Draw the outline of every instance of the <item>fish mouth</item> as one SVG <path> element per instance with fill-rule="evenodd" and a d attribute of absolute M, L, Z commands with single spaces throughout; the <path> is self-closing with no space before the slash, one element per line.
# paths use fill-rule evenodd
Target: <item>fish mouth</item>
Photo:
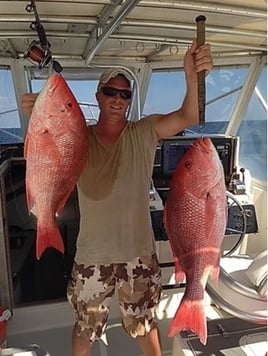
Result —
<path fill-rule="evenodd" d="M 55 90 L 59 84 L 60 78 L 61 80 L 61 75 L 57 73 L 53 74 L 50 78 L 47 83 L 48 87 L 47 95 L 49 96 L 53 96 Z"/>
<path fill-rule="evenodd" d="M 46 82 L 38 96 L 36 102 L 35 101 L 35 106 L 40 108 L 41 105 L 43 105 L 43 101 L 46 100 L 46 96 L 50 98 L 54 95 L 56 88 L 59 87 L 60 83 L 60 74 L 56 73 L 54 74 L 52 74 Z"/>
<path fill-rule="evenodd" d="M 212 143 L 209 137 L 203 137 L 201 138 L 200 138 L 198 142 L 199 144 L 206 153 L 209 153 L 210 152 Z"/>

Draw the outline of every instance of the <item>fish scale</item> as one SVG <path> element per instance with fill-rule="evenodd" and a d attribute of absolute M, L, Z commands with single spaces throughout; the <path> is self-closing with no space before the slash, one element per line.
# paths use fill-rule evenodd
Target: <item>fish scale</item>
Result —
<path fill-rule="evenodd" d="M 206 319 L 204 308 L 204 292 L 209 274 L 213 279 L 217 280 L 219 270 L 220 250 L 224 235 L 227 219 L 226 192 L 225 186 L 224 171 L 217 152 L 210 138 L 206 137 L 197 139 L 180 160 L 173 175 L 164 209 L 164 226 L 170 242 L 175 264 L 175 275 L 178 282 L 186 276 L 186 289 L 168 331 L 170 337 L 183 330 L 192 330 L 198 335 L 202 343 L 206 345 L 207 335 Z"/>
<path fill-rule="evenodd" d="M 83 170 L 88 160 L 88 145 L 89 147 L 87 128 L 84 116 L 74 96 L 63 77 L 59 74 L 53 74 L 46 82 L 36 101 L 30 118 L 25 140 L 24 155 L 26 162 L 26 194 L 28 210 L 37 217 L 36 256 L 39 260 L 46 249 L 52 247 L 64 253 L 64 244 L 56 220 L 56 215 L 61 213 Z"/>

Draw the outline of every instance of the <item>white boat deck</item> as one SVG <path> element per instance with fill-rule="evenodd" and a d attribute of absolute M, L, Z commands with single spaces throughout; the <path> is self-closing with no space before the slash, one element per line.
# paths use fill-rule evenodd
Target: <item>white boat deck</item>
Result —
<path fill-rule="evenodd" d="M 43 310 L 43 306 L 40 306 L 40 325 L 31 325 L 31 316 L 25 324 L 26 314 L 22 318 L 22 311 L 17 311 L 17 318 L 11 321 L 8 330 L 8 335 L 7 339 L 9 347 L 24 347 L 31 344 L 36 344 L 49 353 L 50 356 L 71 356 L 71 348 L 72 320 L 71 313 L 66 303 L 52 306 L 50 306 L 50 312 Z M 100 341 L 94 345 L 93 356 L 127 356 L 141 356 L 142 354 L 136 341 L 127 335 L 123 329 L 119 318 L 114 319 L 110 318 L 105 333 Z M 173 339 L 167 338 L 167 330 L 171 319 L 164 318 L 158 322 L 160 332 L 163 352 L 163 356 L 171 356 Z M 65 320 L 57 320 L 57 314 L 65 315 Z M 28 308 L 28 317 L 34 311 Z M 22 321 L 20 326 L 18 322 L 19 318 Z M 50 321 L 55 318 L 55 323 Z"/>
<path fill-rule="evenodd" d="M 157 316 L 162 348 L 162 356 L 209 356 L 214 355 L 213 349 L 227 356 L 264 356 L 266 351 L 268 351 L 267 332 L 264 325 L 253 324 L 235 317 L 215 306 L 208 294 L 205 295 L 206 314 L 208 322 L 208 341 L 205 349 L 193 333 L 180 333 L 173 339 L 167 337 L 168 328 L 183 295 L 183 289 L 171 289 L 163 289 L 161 300 L 157 309 Z M 36 344 L 49 353 L 49 356 L 71 356 L 71 339 L 74 317 L 70 307 L 66 301 L 57 301 L 59 302 L 29 306 L 25 306 L 21 308 L 15 308 L 13 317 L 8 323 L 7 341 L 9 347 L 24 347 L 31 344 Z M 100 342 L 94 345 L 93 356 L 142 356 L 137 342 L 126 334 L 121 325 L 120 316 L 120 311 L 117 301 L 117 294 L 111 299 L 110 315 L 105 333 Z M 159 260 L 163 262 L 171 260 L 171 252 L 167 242 L 157 242 L 157 249 Z M 162 279 L 164 284 L 174 284 L 174 267 L 162 268 Z M 224 333 L 219 330 L 219 325 L 223 325 Z"/>
<path fill-rule="evenodd" d="M 161 338 L 162 350 L 162 356 L 194 356 L 198 355 L 207 356 L 215 355 L 210 350 L 218 347 L 222 355 L 230 356 L 234 355 L 239 356 L 265 356 L 266 351 L 268 351 L 267 334 L 264 325 L 253 325 L 256 329 L 249 328 L 243 320 L 233 318 L 226 313 L 213 306 L 206 306 L 206 314 L 209 320 L 213 321 L 220 318 L 220 322 L 228 330 L 226 335 L 221 335 L 220 331 L 213 334 L 212 329 L 208 324 L 209 334 L 206 352 L 203 346 L 196 338 L 194 334 L 185 335 L 179 334 L 173 339 L 167 337 L 167 331 L 173 315 L 167 310 L 171 304 L 179 301 L 174 300 L 168 307 L 164 297 L 158 311 L 158 324 Z M 71 356 L 71 339 L 73 319 L 69 306 L 65 302 L 19 309 L 15 309 L 15 317 L 9 322 L 7 339 L 9 347 L 16 347 L 20 348 L 32 344 L 36 344 L 49 353 L 49 356 Z M 117 311 L 116 303 L 112 306 L 111 315 L 105 333 L 100 341 L 94 345 L 93 356 L 142 356 L 141 352 L 136 341 L 128 336 L 123 329 L 118 316 L 115 318 Z M 235 331 L 229 331 L 235 323 L 239 325 L 239 330 Z M 226 327 L 226 319 L 231 318 L 229 322 Z M 193 345 L 197 345 L 197 349 L 193 349 Z"/>

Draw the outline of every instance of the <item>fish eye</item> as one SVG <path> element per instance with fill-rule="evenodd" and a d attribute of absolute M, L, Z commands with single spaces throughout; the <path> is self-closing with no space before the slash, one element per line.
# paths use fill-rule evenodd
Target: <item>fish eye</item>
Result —
<path fill-rule="evenodd" d="M 73 107 L 72 106 L 72 103 L 71 102 L 67 102 L 66 106 L 69 108 Z"/>
<path fill-rule="evenodd" d="M 192 165 L 191 161 L 186 161 L 185 164 L 185 168 L 189 169 L 189 167 L 190 169 Z"/>

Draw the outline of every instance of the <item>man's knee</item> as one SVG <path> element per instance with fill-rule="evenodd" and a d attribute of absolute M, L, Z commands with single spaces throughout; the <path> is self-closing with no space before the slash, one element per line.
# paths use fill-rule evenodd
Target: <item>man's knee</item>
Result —
<path fill-rule="evenodd" d="M 151 318 L 145 317 L 136 318 L 132 317 L 128 317 L 124 316 L 122 320 L 122 324 L 124 329 L 131 337 L 135 338 L 141 336 L 145 336 L 149 334 L 152 330 L 153 329 L 157 327 L 157 324 L 153 316 Z"/>
<path fill-rule="evenodd" d="M 83 340 L 89 342 L 94 342 L 100 339 L 106 327 L 108 316 L 108 309 L 100 313 L 95 310 L 90 312 L 89 313 L 89 310 L 87 315 L 80 315 L 76 314 L 76 326 L 75 331 L 76 335 L 80 337 Z"/>

